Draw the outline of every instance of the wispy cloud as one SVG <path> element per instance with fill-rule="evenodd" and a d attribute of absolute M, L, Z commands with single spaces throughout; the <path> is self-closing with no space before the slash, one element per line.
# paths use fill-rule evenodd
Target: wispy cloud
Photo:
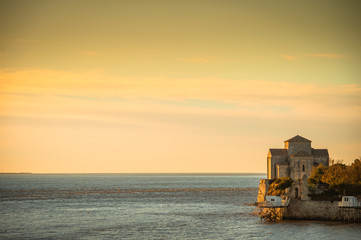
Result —
<path fill-rule="evenodd" d="M 29 43 L 45 43 L 45 41 L 41 40 L 27 39 L 17 39 L 14 41 L 18 42 Z"/>
<path fill-rule="evenodd" d="M 288 60 L 294 61 L 298 59 L 297 57 L 284 54 L 283 54 L 280 56 Z"/>
<path fill-rule="evenodd" d="M 80 52 L 80 54 L 90 56 L 95 56 L 98 54 L 96 52 L 92 51 L 84 51 Z"/>
<path fill-rule="evenodd" d="M 343 58 L 347 57 L 343 54 L 306 54 L 307 56 L 312 57 L 330 58 L 335 59 Z"/>
<path fill-rule="evenodd" d="M 221 114 L 253 116 L 261 117 L 265 115 L 284 118 L 318 116 L 327 116 L 334 119 L 347 118 L 354 116 L 360 116 L 361 104 L 360 96 L 361 92 L 361 86 L 357 84 L 347 85 L 322 85 L 291 82 L 283 82 L 259 80 L 237 80 L 210 78 L 199 78 L 177 79 L 161 77 L 157 78 L 121 78 L 110 75 L 101 70 L 95 70 L 84 72 L 70 72 L 40 69 L 15 70 L 7 69 L 0 70 L 0 91 L 2 99 L 17 99 L 16 103 L 26 106 L 19 112 L 26 111 L 28 105 L 35 101 L 34 105 L 43 105 L 39 102 L 45 102 L 60 105 L 66 99 L 84 105 L 86 109 L 95 107 L 99 105 L 99 109 L 103 109 L 105 102 L 114 107 L 114 111 L 118 111 L 120 104 L 131 112 L 138 108 L 140 112 L 148 110 L 170 113 L 182 111 L 186 114 L 199 114 L 203 112 Z M 279 109 L 286 109 L 293 112 L 293 115 L 281 114 Z M 10 105 L 10 101 L 2 101 L 2 102 Z M 22 95 L 10 93 L 25 93 Z M 114 101 L 114 99 L 121 99 L 121 101 Z M 200 109 L 195 111 L 190 109 Z"/>

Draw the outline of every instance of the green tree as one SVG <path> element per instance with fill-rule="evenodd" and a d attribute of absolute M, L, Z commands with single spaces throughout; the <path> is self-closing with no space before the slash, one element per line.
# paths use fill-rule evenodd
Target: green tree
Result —
<path fill-rule="evenodd" d="M 356 159 L 353 161 L 355 162 L 351 164 L 351 167 L 349 173 L 350 183 L 352 184 L 361 185 L 361 157 L 358 158 L 360 159 Z"/>
<path fill-rule="evenodd" d="M 319 164 L 319 165 L 313 168 L 310 178 L 308 179 L 308 183 L 311 188 L 316 188 L 319 183 L 323 183 L 322 182 L 321 180 L 325 173 L 328 169 L 327 167 L 321 164 Z"/>
<path fill-rule="evenodd" d="M 336 163 L 336 164 L 331 165 L 325 172 L 323 176 L 321 177 L 321 181 L 328 184 L 332 187 L 342 184 L 346 183 L 347 181 L 348 176 L 347 171 L 347 166 L 344 164 L 340 163 Z"/>
<path fill-rule="evenodd" d="M 350 165 L 343 164 L 341 161 L 337 161 L 337 162 L 329 167 L 321 166 L 321 165 L 314 168 L 309 179 L 308 180 L 309 186 L 315 188 L 321 182 L 329 184 L 328 193 L 339 195 L 356 195 L 361 194 L 361 156 L 359 159 L 355 159 L 353 163 Z"/>

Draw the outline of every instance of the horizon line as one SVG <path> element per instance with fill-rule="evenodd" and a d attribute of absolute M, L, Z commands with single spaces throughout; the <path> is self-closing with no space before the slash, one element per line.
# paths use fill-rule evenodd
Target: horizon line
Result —
<path fill-rule="evenodd" d="M 86 173 L 72 172 L 68 173 L 62 172 L 55 172 L 43 173 L 23 172 L 1 172 L 0 174 L 32 174 L 36 175 L 55 174 L 63 175 L 68 174 L 79 174 L 77 175 L 84 174 L 114 174 L 135 175 L 168 175 L 166 174 L 173 175 L 197 175 L 195 174 L 202 175 L 231 175 L 236 175 L 240 174 L 247 175 L 263 175 L 267 173 L 251 172 L 131 172 L 127 173 L 121 172 L 90 172 Z"/>

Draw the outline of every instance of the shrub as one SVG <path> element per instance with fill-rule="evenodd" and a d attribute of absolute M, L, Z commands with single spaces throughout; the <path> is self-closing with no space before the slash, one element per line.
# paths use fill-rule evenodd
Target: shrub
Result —
<path fill-rule="evenodd" d="M 285 193 L 285 189 L 291 186 L 293 182 L 293 181 L 291 178 L 287 177 L 277 178 L 272 184 L 270 184 L 268 193 L 266 194 L 268 195 L 279 196 L 284 194 Z"/>

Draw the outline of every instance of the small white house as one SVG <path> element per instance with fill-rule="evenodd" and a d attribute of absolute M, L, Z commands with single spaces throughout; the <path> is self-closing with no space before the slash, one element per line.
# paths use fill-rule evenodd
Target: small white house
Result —
<path fill-rule="evenodd" d="M 342 202 L 339 203 L 339 206 L 344 207 L 357 207 L 361 205 L 358 202 L 357 198 L 353 196 L 343 196 L 342 198 Z"/>
<path fill-rule="evenodd" d="M 266 196 L 266 201 L 267 205 L 278 206 L 282 206 L 282 198 L 278 196 Z"/>

